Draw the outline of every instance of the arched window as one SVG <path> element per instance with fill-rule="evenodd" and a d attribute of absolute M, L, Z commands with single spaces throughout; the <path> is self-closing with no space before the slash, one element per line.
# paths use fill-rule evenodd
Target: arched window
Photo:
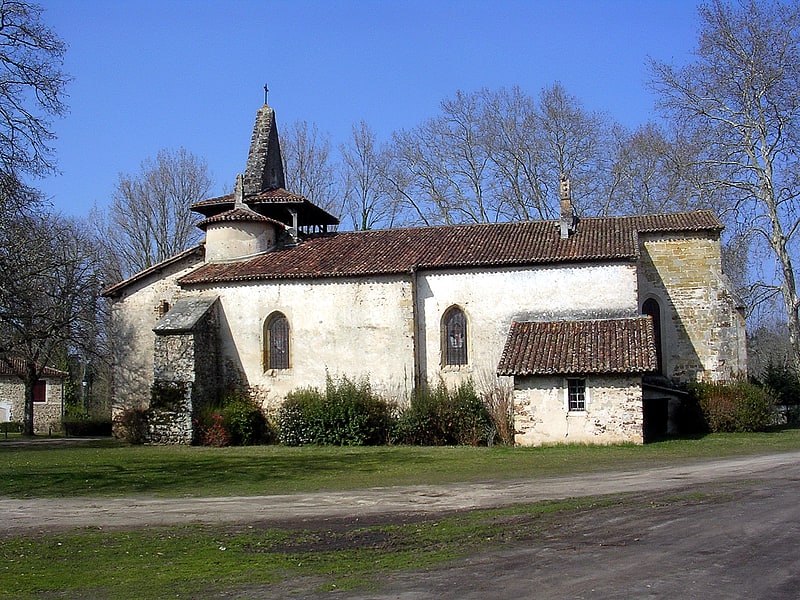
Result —
<path fill-rule="evenodd" d="M 467 321 L 464 313 L 459 307 L 452 307 L 446 311 L 443 317 L 442 324 L 442 331 L 443 359 L 445 365 L 462 365 L 467 364 L 468 360 L 467 329 Z"/>
<path fill-rule="evenodd" d="M 658 373 L 663 373 L 663 353 L 661 327 L 661 313 L 660 306 L 657 300 L 650 298 L 643 303 L 642 310 L 643 314 L 648 315 L 653 319 L 654 339 L 656 349 L 657 365 L 657 369 Z"/>
<path fill-rule="evenodd" d="M 264 327 L 264 366 L 265 370 L 276 369 L 289 369 L 289 324 L 287 318 L 281 312 L 275 312 L 266 321 Z"/>

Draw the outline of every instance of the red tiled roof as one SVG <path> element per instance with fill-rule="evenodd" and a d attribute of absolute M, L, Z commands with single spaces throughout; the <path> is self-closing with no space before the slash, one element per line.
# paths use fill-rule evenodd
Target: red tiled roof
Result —
<path fill-rule="evenodd" d="M 254 195 L 246 196 L 244 200 L 247 204 L 254 203 L 304 203 L 309 201 L 302 196 L 290 192 L 282 188 L 270 189 Z M 232 204 L 235 200 L 234 193 L 195 202 L 191 206 L 192 209 L 221 205 Z"/>
<path fill-rule="evenodd" d="M 339 220 L 334 216 L 302 196 L 290 192 L 282 188 L 277 188 L 244 197 L 244 202 L 247 208 L 264 213 L 275 213 L 269 215 L 281 220 L 283 214 L 288 215 L 285 209 L 290 208 L 296 209 L 300 220 L 300 225 L 339 225 Z M 192 203 L 191 209 L 208 217 L 214 217 L 216 213 L 233 209 L 235 201 L 234 194 L 230 194 Z"/>
<path fill-rule="evenodd" d="M 620 319 L 547 322 L 514 322 L 511 327 L 498 369 L 498 374 L 523 376 L 538 375 L 606 373 L 646 373 L 656 371 L 657 365 L 652 320 L 648 317 Z"/>
<path fill-rule="evenodd" d="M 208 224 L 223 222 L 265 222 L 274 224 L 283 228 L 285 224 L 255 212 L 247 208 L 236 208 L 224 212 L 215 216 L 209 217 L 199 222 L 197 226 L 205 231 Z"/>
<path fill-rule="evenodd" d="M 199 201 L 192 203 L 191 208 L 195 209 L 196 207 L 211 206 L 222 204 L 232 203 L 235 201 L 233 193 L 228 194 Z"/>
<path fill-rule="evenodd" d="M 701 231 L 706 230 L 719 232 L 723 229 L 723 225 L 712 211 L 705 210 L 691 212 L 634 216 L 626 218 L 633 220 L 638 233 L 655 233 L 686 231 Z"/>
<path fill-rule="evenodd" d="M 146 277 L 151 274 L 155 273 L 196 253 L 201 259 L 203 255 L 204 244 L 201 243 L 138 273 L 127 279 L 110 286 L 101 292 L 101 295 L 105 297 L 113 296 L 127 286 Z"/>
<path fill-rule="evenodd" d="M 249 202 L 294 203 L 307 202 L 309 201 L 302 196 L 290 192 L 282 188 L 275 188 L 277 189 L 267 190 L 255 195 L 251 196 L 246 199 Z"/>
<path fill-rule="evenodd" d="M 436 269 L 474 267 L 491 267 L 607 260 L 635 260 L 638 256 L 637 233 L 643 231 L 720 230 L 721 224 L 713 214 L 707 211 L 677 215 L 663 215 L 644 217 L 582 218 L 574 235 L 562 240 L 556 222 L 543 221 L 431 227 L 336 233 L 332 235 L 307 238 L 299 246 L 276 250 L 244 262 L 204 265 L 180 280 L 180 284 L 189 284 L 272 279 L 333 277 L 407 273 L 417 269 Z"/>
<path fill-rule="evenodd" d="M 0 375 L 4 375 L 23 376 L 26 371 L 26 367 L 23 359 L 13 358 L 9 359 L 12 365 L 10 365 L 4 360 L 0 360 Z M 41 376 L 45 377 L 64 378 L 68 376 L 68 373 L 51 367 L 44 367 L 42 371 Z"/>

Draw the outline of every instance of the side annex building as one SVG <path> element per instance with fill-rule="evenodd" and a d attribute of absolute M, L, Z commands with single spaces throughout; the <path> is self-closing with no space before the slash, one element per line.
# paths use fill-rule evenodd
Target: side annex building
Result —
<path fill-rule="evenodd" d="M 112 416 L 116 420 L 129 408 L 148 408 L 153 386 L 171 386 L 181 393 L 169 407 L 151 407 L 150 413 L 161 411 L 147 426 L 150 443 L 192 443 L 192 415 L 231 388 L 245 388 L 266 410 L 275 409 L 292 389 L 324 386 L 326 376 L 368 377 L 375 390 L 402 401 L 418 386 L 442 381 L 451 386 L 468 379 L 479 385 L 499 379 L 513 386 L 516 444 L 643 442 L 648 435 L 671 432 L 686 385 L 695 380 L 724 380 L 746 372 L 744 308 L 722 272 L 720 238 L 722 223 L 709 211 L 672 214 L 577 219 L 572 208 L 568 179 L 561 182 L 561 219 L 554 220 L 340 232 L 336 218 L 304 198 L 287 191 L 274 110 L 265 104 L 257 113 L 245 173 L 238 177 L 234 194 L 195 202 L 191 208 L 203 216 L 204 242 L 103 291 L 111 299 L 114 348 Z"/>

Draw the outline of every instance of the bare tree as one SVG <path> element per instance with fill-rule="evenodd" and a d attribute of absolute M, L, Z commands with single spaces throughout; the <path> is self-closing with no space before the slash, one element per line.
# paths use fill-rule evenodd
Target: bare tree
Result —
<path fill-rule="evenodd" d="M 154 265 L 180 252 L 198 241 L 203 235 L 196 226 L 197 218 L 190 210 L 191 203 L 207 198 L 212 182 L 206 162 L 182 148 L 177 151 L 160 150 L 155 158 L 143 161 L 139 172 L 132 175 L 120 174 L 106 218 L 98 217 L 98 226 L 105 231 L 103 236 L 111 252 L 119 262 L 120 274 L 125 277 Z"/>
<path fill-rule="evenodd" d="M 457 92 L 455 96 L 442 102 L 440 114 L 412 130 L 395 133 L 393 140 L 393 161 L 389 179 L 402 198 L 423 223 L 493 222 L 509 219 L 551 218 L 558 214 L 558 183 L 563 172 L 570 176 L 577 206 L 589 214 L 606 213 L 610 191 L 609 167 L 612 162 L 609 119 L 604 114 L 587 111 L 558 83 L 541 91 L 538 101 L 526 95 L 518 88 L 493 91 L 485 89 L 472 93 Z"/>
<path fill-rule="evenodd" d="M 3 0 L 0 4 L 0 170 L 7 176 L 20 176 L 24 173 L 38 175 L 54 171 L 54 164 L 50 142 L 55 138 L 48 118 L 62 115 L 66 109 L 64 102 L 65 88 L 69 79 L 61 70 L 66 45 L 41 21 L 42 7 L 19 0 Z"/>
<path fill-rule="evenodd" d="M 23 431 L 26 435 L 33 435 L 33 388 L 45 368 L 69 351 L 96 352 L 98 343 L 96 328 L 101 308 L 96 299 L 100 285 L 96 269 L 99 262 L 93 241 L 78 224 L 52 214 L 38 213 L 33 215 L 17 213 L 7 217 L 0 228 L 0 359 L 13 368 L 24 384 L 25 393 Z"/>
<path fill-rule="evenodd" d="M 701 28 L 694 62 L 680 68 L 653 61 L 654 88 L 659 92 L 661 107 L 680 124 L 690 128 L 694 138 L 705 140 L 704 151 L 698 162 L 715 175 L 704 181 L 705 193 L 719 197 L 731 207 L 748 240 L 767 251 L 770 259 L 756 265 L 762 270 L 753 289 L 755 301 L 764 301 L 780 294 L 785 308 L 794 366 L 800 369 L 800 306 L 794 265 L 797 249 L 796 235 L 800 222 L 800 172 L 797 167 L 800 148 L 800 7 L 797 2 L 743 0 L 734 4 L 714 0 L 699 9 Z"/>
<path fill-rule="evenodd" d="M 424 223 L 450 223 L 498 221 L 501 216 L 493 202 L 491 165 L 486 135 L 485 107 L 481 92 L 469 94 L 459 91 L 454 98 L 441 102 L 441 114 L 427 121 L 415 129 L 396 133 L 393 139 L 394 150 L 393 154 L 396 166 L 409 174 L 403 194 L 407 199 L 416 198 L 411 205 Z"/>
<path fill-rule="evenodd" d="M 613 154 L 614 158 L 610 171 L 612 184 L 609 199 L 609 213 L 639 214 L 682 211 L 699 208 L 710 208 L 702 205 L 703 196 L 696 182 L 703 180 L 697 172 L 696 153 L 688 139 L 678 132 L 668 135 L 663 127 L 653 122 L 649 122 L 630 133 L 619 125 L 614 128 L 613 138 L 614 142 Z"/>
<path fill-rule="evenodd" d="M 335 167 L 332 162 L 330 137 L 326 134 L 321 133 L 315 124 L 304 121 L 294 121 L 281 136 L 281 153 L 284 163 L 287 185 L 290 191 L 302 196 L 336 216 L 340 215 L 342 210 L 336 187 Z"/>
<path fill-rule="evenodd" d="M 603 214 L 607 212 L 609 189 L 608 179 L 610 158 L 609 121 L 603 113 L 586 111 L 576 97 L 570 93 L 557 81 L 553 86 L 541 90 L 539 102 L 539 117 L 540 125 L 538 133 L 542 150 L 543 178 L 547 183 L 549 203 L 557 206 L 559 180 L 561 174 L 567 174 L 570 178 L 574 204 L 580 213 L 587 214 Z"/>
<path fill-rule="evenodd" d="M 501 89 L 496 92 L 485 92 L 487 119 L 487 132 L 496 182 L 496 192 L 508 218 L 524 220 L 553 218 L 557 213 L 557 204 L 553 206 L 553 197 L 548 198 L 548 191 L 554 182 L 547 182 L 547 173 L 539 131 L 541 122 L 535 100 L 526 94 L 518 86 L 509 90 Z"/>
<path fill-rule="evenodd" d="M 375 134 L 366 122 L 362 121 L 352 127 L 352 137 L 349 143 L 341 147 L 345 213 L 350 217 L 354 230 L 366 230 L 378 227 L 390 228 L 396 225 L 399 219 L 400 206 L 392 196 L 386 179 L 390 158 L 386 151 L 377 147 Z"/>

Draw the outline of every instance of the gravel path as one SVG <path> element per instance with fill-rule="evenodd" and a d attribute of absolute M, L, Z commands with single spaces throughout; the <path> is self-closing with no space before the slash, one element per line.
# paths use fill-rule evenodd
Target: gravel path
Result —
<path fill-rule="evenodd" d="M 611 472 L 529 480 L 455 484 L 440 486 L 405 486 L 338 492 L 246 497 L 158 499 L 145 497 L 95 498 L 20 499 L 0 498 L 0 535 L 90 526 L 124 528 L 193 523 L 228 523 L 293 521 L 305 519 L 352 517 L 397 514 L 430 514 L 447 511 L 493 507 L 544 500 L 628 492 L 660 491 L 717 481 L 769 478 L 782 470 L 796 469 L 800 462 L 800 451 L 780 454 L 712 460 L 648 470 Z"/>

